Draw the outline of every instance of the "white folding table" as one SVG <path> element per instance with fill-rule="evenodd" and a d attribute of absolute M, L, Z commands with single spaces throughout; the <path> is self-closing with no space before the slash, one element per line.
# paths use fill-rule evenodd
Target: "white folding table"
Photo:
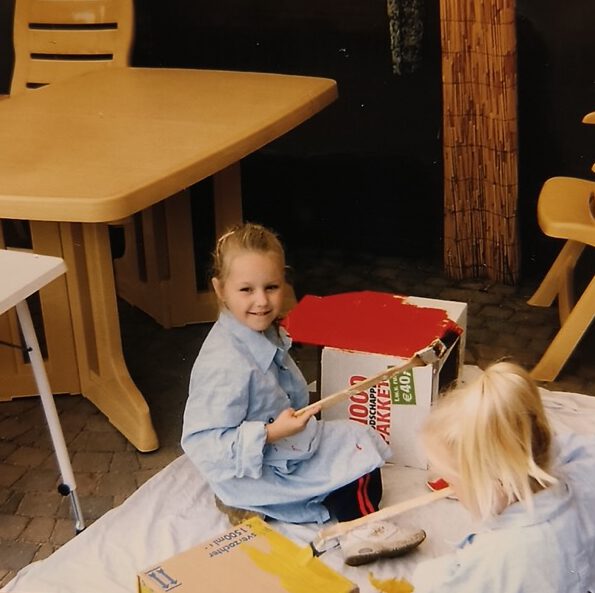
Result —
<path fill-rule="evenodd" d="M 0 315 L 15 306 L 24 341 L 23 345 L 12 345 L 23 349 L 28 354 L 45 413 L 61 476 L 61 482 L 57 489 L 61 495 L 70 496 L 76 533 L 84 530 L 84 521 L 76 490 L 76 483 L 60 423 L 28 305 L 26 299 L 33 294 L 66 272 L 66 266 L 64 260 L 58 257 L 40 255 L 28 252 L 0 249 Z"/>

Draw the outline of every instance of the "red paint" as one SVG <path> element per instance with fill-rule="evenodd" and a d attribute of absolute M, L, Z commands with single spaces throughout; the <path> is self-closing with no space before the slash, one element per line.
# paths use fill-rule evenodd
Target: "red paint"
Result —
<path fill-rule="evenodd" d="M 393 355 L 408 358 L 427 346 L 437 338 L 442 338 L 448 331 L 462 332 L 457 324 L 449 319 L 446 310 L 417 306 L 403 302 L 406 297 L 379 292 L 361 291 L 321 297 L 306 295 L 281 323 L 295 342 L 313 345 L 326 346 L 347 350 Z"/>
<path fill-rule="evenodd" d="M 436 491 L 449 487 L 449 483 L 445 480 L 442 478 L 438 478 L 435 480 L 431 481 L 427 481 L 426 483 L 429 489 L 433 491 Z"/>

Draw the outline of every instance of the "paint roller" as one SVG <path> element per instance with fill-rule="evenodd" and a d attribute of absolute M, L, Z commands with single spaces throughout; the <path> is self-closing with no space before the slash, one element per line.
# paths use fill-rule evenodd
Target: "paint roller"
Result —
<path fill-rule="evenodd" d="M 418 351 L 412 356 L 401 364 L 390 367 L 379 373 L 364 380 L 355 383 L 348 388 L 342 390 L 329 395 L 318 401 L 297 410 L 294 415 L 300 415 L 316 408 L 326 409 L 350 397 L 388 380 L 395 375 L 410 369 L 436 363 L 443 359 L 461 335 L 462 330 L 454 321 L 449 321 L 442 336 L 433 340 L 428 346 Z"/>
<path fill-rule="evenodd" d="M 305 563 L 310 559 L 321 555 L 326 550 L 322 548 L 326 542 L 345 534 L 357 527 L 367 524 L 390 518 L 405 512 L 454 495 L 454 490 L 450 486 L 445 488 L 418 496 L 386 507 L 368 515 L 349 521 L 340 522 L 319 531 L 316 537 L 300 553 L 304 556 L 300 559 Z"/>

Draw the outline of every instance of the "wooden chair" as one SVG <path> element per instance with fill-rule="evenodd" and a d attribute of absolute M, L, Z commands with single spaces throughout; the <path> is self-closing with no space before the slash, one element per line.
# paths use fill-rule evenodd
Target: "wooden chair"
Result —
<path fill-rule="evenodd" d="M 27 363 L 29 374 L 33 375 L 40 395 L 51 438 L 55 451 L 62 480 L 57 490 L 64 496 L 70 496 L 75 524 L 75 529 L 77 533 L 83 530 L 85 525 L 76 490 L 76 484 L 63 434 L 32 319 L 26 299 L 65 273 L 66 265 L 61 258 L 37 255 L 32 253 L 0 249 L 0 314 L 15 308 L 18 316 L 23 346 L 19 344 L 3 343 L 4 346 L 12 346 L 27 353 L 30 362 Z"/>
<path fill-rule="evenodd" d="M 537 306 L 550 306 L 557 296 L 561 327 L 544 354 L 531 373 L 536 380 L 551 381 L 555 379 L 595 317 L 595 274 L 589 284 L 575 304 L 573 276 L 576 263 L 587 245 L 595 248 L 595 182 L 582 179 L 566 177 L 554 177 L 547 180 L 542 187 L 538 200 L 538 222 L 543 232 L 550 237 L 565 239 L 566 242 L 541 284 L 528 303 Z"/>

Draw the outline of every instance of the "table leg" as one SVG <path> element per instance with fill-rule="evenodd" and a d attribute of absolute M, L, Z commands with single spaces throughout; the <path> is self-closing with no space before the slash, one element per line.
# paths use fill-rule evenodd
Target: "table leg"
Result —
<path fill-rule="evenodd" d="M 81 389 L 81 393 L 96 405 L 108 418 L 113 425 L 140 451 L 152 451 L 158 447 L 158 440 L 151 421 L 148 405 L 132 380 L 126 367 L 123 356 L 108 229 L 107 224 L 59 223 L 63 249 L 63 256 L 68 268 L 66 276 Z"/>
<path fill-rule="evenodd" d="M 125 248 L 123 256 L 114 261 L 115 276 L 118 295 L 132 305 L 142 310 L 166 328 L 215 321 L 220 309 L 214 293 L 210 288 L 197 289 L 196 272 L 197 266 L 208 267 L 211 261 L 197 261 L 194 244 L 190 191 L 185 190 L 147 209 L 124 222 Z M 236 163 L 213 175 L 213 220 L 206 223 L 214 229 L 216 238 L 232 226 L 242 222 L 242 201 L 240 164 Z M 286 311 L 295 304 L 295 296 L 290 289 L 285 307 Z"/>
<path fill-rule="evenodd" d="M 77 493 L 75 479 L 55 404 L 42 357 L 28 306 L 26 301 L 21 301 L 16 308 L 25 343 L 31 362 L 31 366 L 41 399 L 57 459 L 62 481 L 58 491 L 65 496 L 70 496 L 76 533 L 82 531 L 85 527 L 84 520 Z"/>
<path fill-rule="evenodd" d="M 190 192 L 185 190 L 132 217 L 124 223 L 125 245 L 124 255 L 114 261 L 117 290 L 119 296 L 145 312 L 166 328 L 214 321 L 218 315 L 218 305 L 213 291 L 209 289 L 197 289 L 196 274 L 197 256 L 194 250 L 194 243 Z M 218 236 L 231 226 L 242 222 L 241 165 L 237 163 L 213 175 L 213 220 L 207 222 Z M 197 263 L 204 266 L 210 265 L 209 261 Z"/>

